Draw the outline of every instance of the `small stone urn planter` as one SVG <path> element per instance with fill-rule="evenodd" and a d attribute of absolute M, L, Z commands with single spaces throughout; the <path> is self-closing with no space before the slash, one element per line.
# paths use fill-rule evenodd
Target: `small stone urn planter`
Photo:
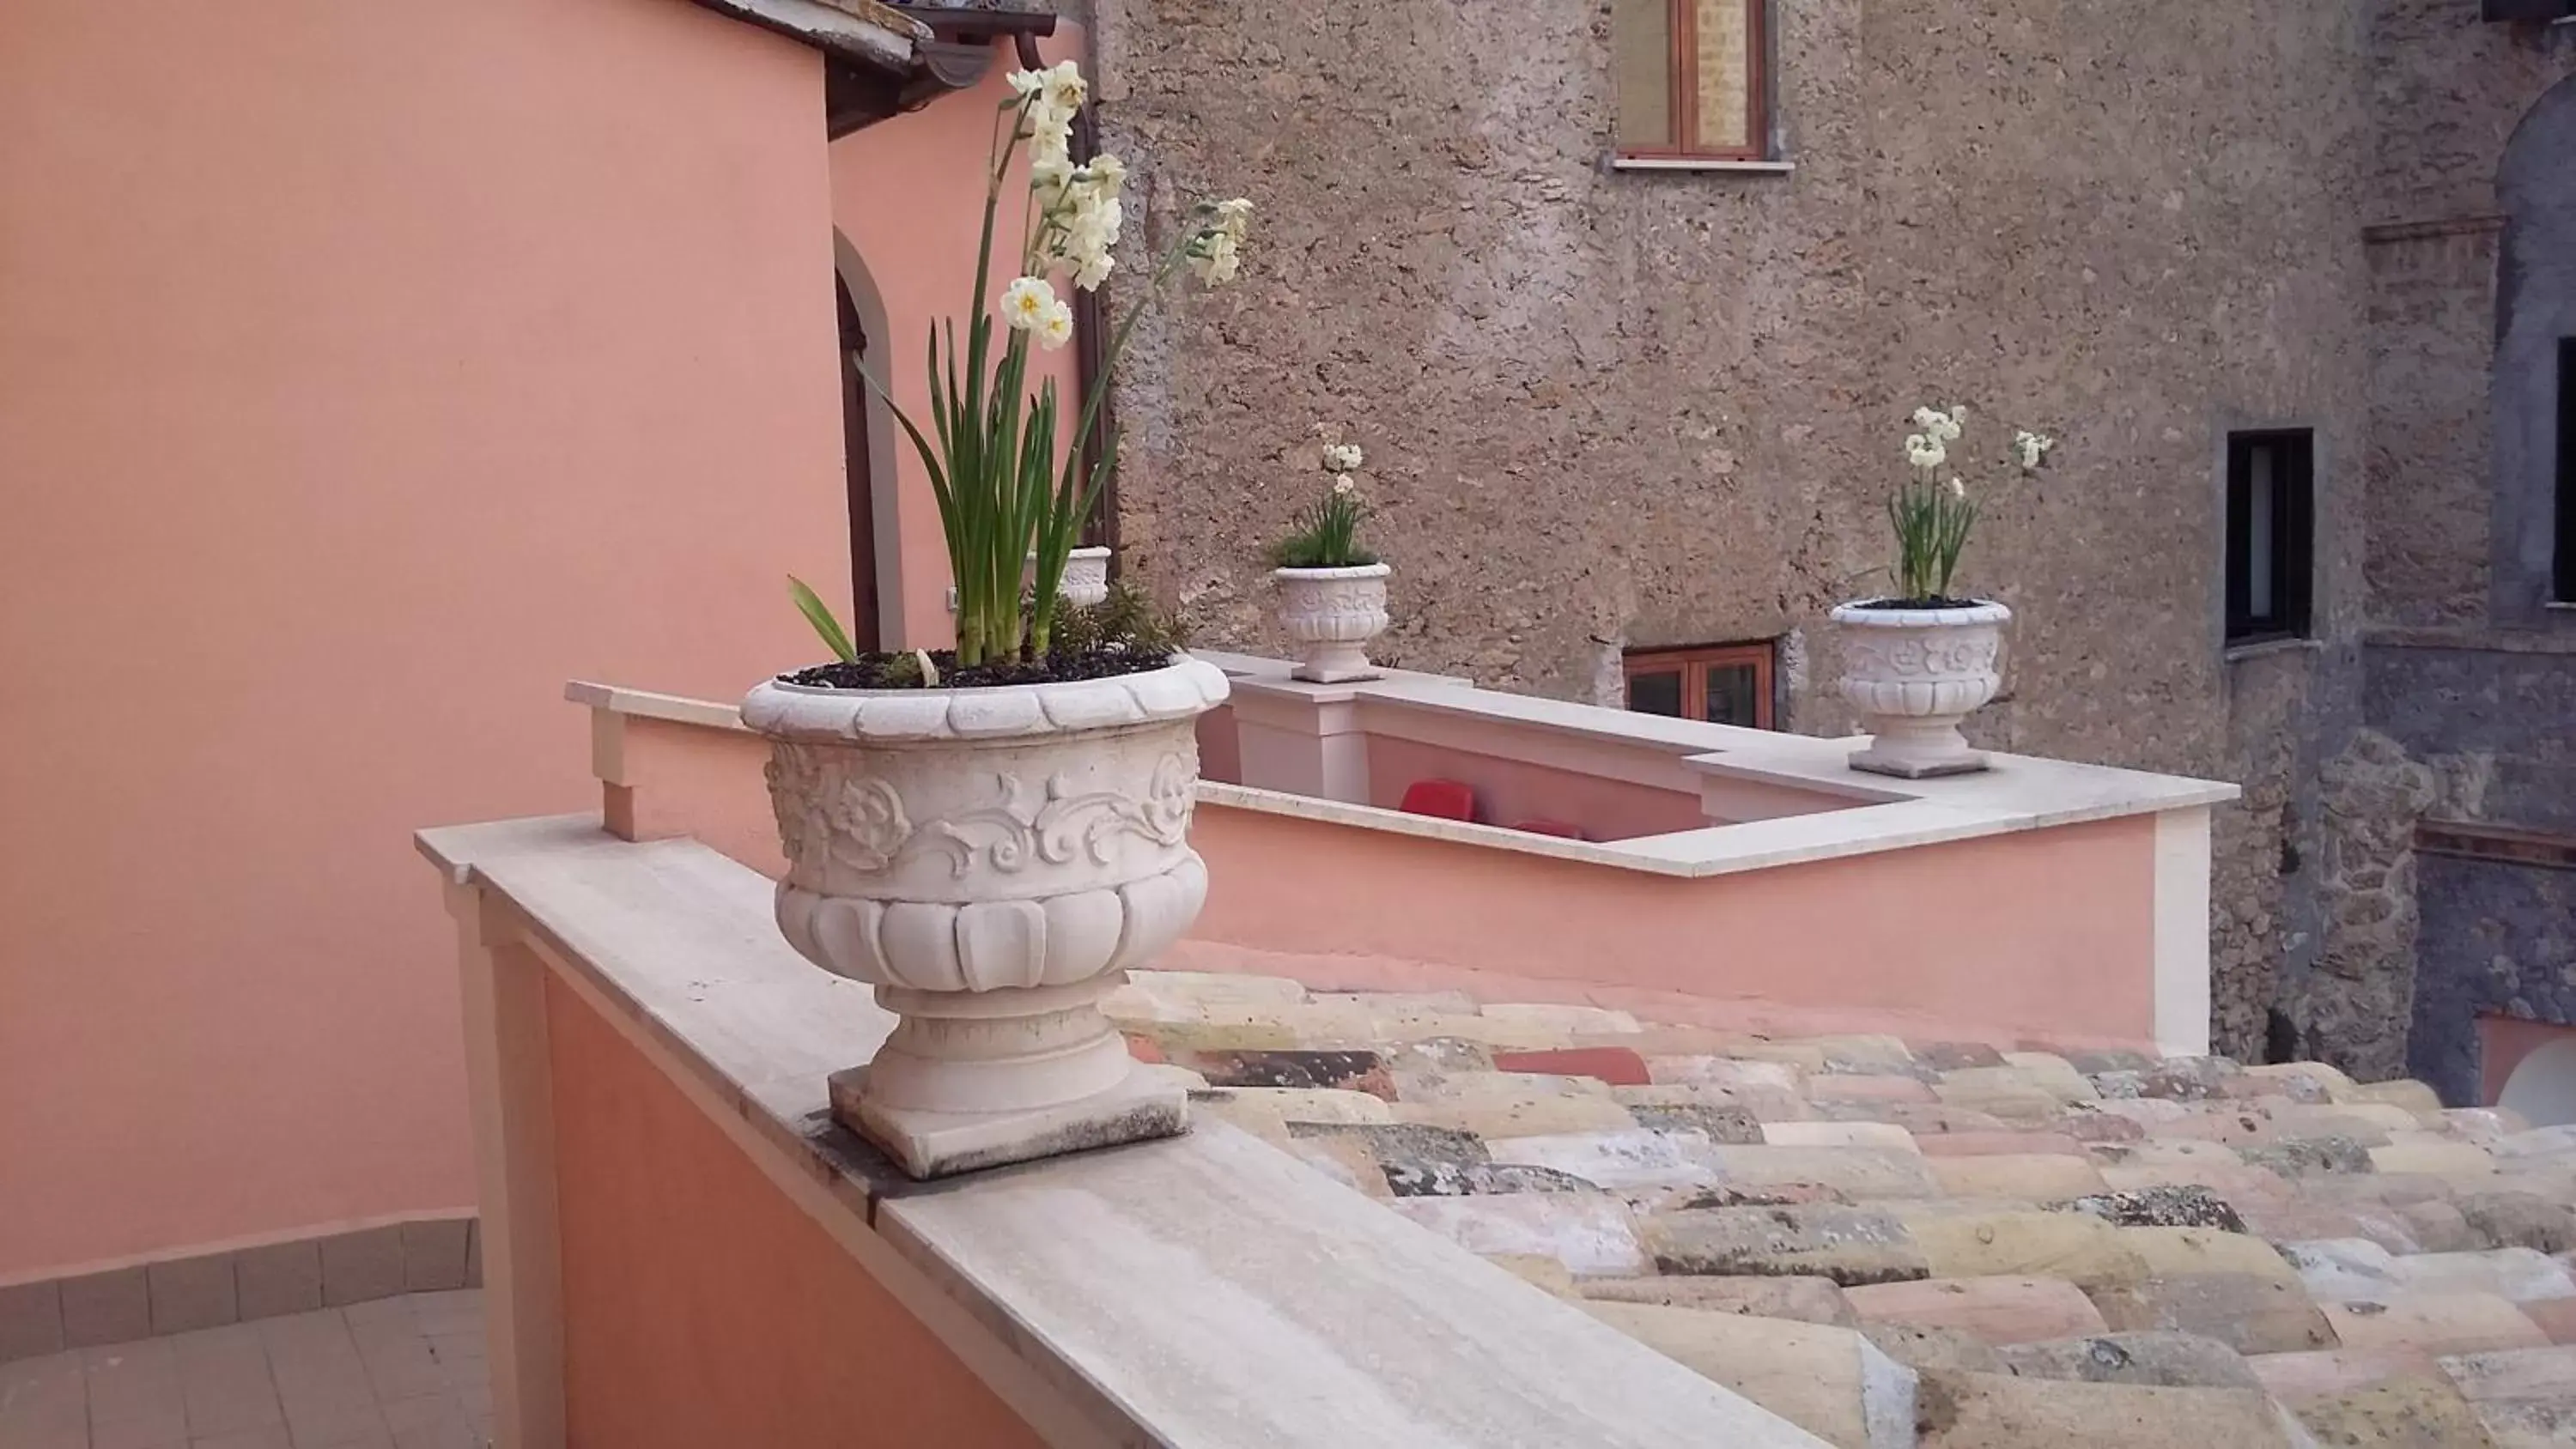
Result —
<path fill-rule="evenodd" d="M 1328 683 L 1377 678 L 1382 674 L 1367 658 L 1367 645 L 1388 628 L 1387 579 L 1391 571 L 1386 563 L 1333 568 L 1274 568 L 1278 591 L 1278 619 L 1283 630 L 1300 648 L 1300 660 L 1291 673 L 1298 680 Z"/>
<path fill-rule="evenodd" d="M 1071 549 L 1059 583 L 1059 595 L 1068 602 L 1081 607 L 1093 607 L 1106 601 L 1109 589 L 1109 572 L 1112 550 L 1104 546 Z"/>
<path fill-rule="evenodd" d="M 1850 758 L 1853 768 L 1907 779 L 1974 772 L 1988 768 L 1985 755 L 1970 748 L 1958 728 L 1963 718 L 1993 699 L 2001 683 L 1997 667 L 2003 628 L 2012 616 L 2006 605 L 1982 601 L 1958 607 L 1896 608 L 1877 602 L 1843 604 L 1832 611 L 1843 653 L 1842 698 L 1861 713 L 1874 740 Z"/>
<path fill-rule="evenodd" d="M 925 1178 L 1183 1131 L 1185 1092 L 1141 1074 L 1098 1004 L 1132 966 L 1147 964 L 1190 926 L 1205 899 L 1206 869 L 1188 842 L 1198 771 L 1194 719 L 1228 694 L 1218 668 L 1181 655 L 1162 668 L 1110 677 L 991 688 L 850 690 L 763 683 L 742 704 L 744 723 L 773 741 L 768 780 L 789 870 L 775 892 L 778 926 L 796 951 L 828 971 L 870 984 L 900 1022 L 871 1063 L 831 1078 L 834 1116 L 886 1150 L 907 1173 Z"/>

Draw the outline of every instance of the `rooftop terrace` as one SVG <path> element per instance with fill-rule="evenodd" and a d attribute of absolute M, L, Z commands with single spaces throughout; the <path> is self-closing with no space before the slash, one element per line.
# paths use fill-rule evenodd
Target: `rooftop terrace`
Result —
<path fill-rule="evenodd" d="M 1280 977 L 1144 972 L 1110 999 L 1135 1054 L 1193 1089 L 1190 1135 L 925 1185 L 904 1178 L 824 1110 L 824 1074 L 871 1052 L 893 1023 L 862 987 L 808 968 L 769 925 L 768 881 L 693 841 L 629 842 L 568 818 L 429 832 L 462 927 L 486 1170 L 495 1412 L 506 1442 L 797 1442 L 863 1413 L 897 1441 L 1009 1444 L 2063 1446 L 2564 1443 L 2576 1418 L 2576 1137 L 2488 1111 L 2445 1111 L 2420 1084 L 2357 1085 L 2327 1067 L 1852 1034 L 1801 1039 L 1647 1022 L 1616 1008 L 1486 1003 L 1456 992 L 1329 992 Z"/>

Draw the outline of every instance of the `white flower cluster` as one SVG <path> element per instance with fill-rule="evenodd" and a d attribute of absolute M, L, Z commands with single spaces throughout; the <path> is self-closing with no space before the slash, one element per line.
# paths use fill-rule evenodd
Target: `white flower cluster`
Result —
<path fill-rule="evenodd" d="M 1202 230 L 1189 246 L 1188 260 L 1195 274 L 1207 285 L 1216 286 L 1231 281 L 1236 274 L 1239 263 L 1239 248 L 1246 234 L 1253 205 L 1248 199 L 1237 198 L 1214 204 L 1207 209 L 1209 216 Z"/>
<path fill-rule="evenodd" d="M 1954 406 L 1946 412 L 1929 406 L 1917 408 L 1912 417 L 1913 424 L 1920 430 L 1905 439 L 1905 454 L 1910 465 L 1920 469 L 1936 469 L 1948 462 L 1948 445 L 1962 436 L 1967 411 L 1964 406 Z"/>
<path fill-rule="evenodd" d="M 1069 267 L 1075 287 L 1094 291 L 1110 274 L 1123 222 L 1122 190 L 1127 168 L 1116 156 L 1104 154 L 1079 167 L 1070 158 L 1070 128 L 1087 95 L 1087 85 L 1074 62 L 1069 60 L 1046 69 L 1011 72 L 1007 80 L 1020 100 L 1022 133 L 1029 143 L 1031 192 L 1039 210 L 1034 251 L 1045 264 Z"/>
<path fill-rule="evenodd" d="M 1356 471 L 1363 465 L 1363 452 L 1356 444 L 1334 444 L 1326 447 L 1323 452 L 1323 465 L 1326 471 L 1338 474 L 1345 474 Z"/>
<path fill-rule="evenodd" d="M 2027 471 L 2035 471 L 2043 465 L 2047 455 L 2056 445 L 2055 438 L 2020 429 L 2015 435 L 2013 444 L 2016 456 L 2022 468 Z"/>

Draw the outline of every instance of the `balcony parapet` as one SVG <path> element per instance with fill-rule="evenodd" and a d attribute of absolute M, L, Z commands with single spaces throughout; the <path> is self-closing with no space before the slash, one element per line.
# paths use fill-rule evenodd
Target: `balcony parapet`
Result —
<path fill-rule="evenodd" d="M 811 968 L 772 926 L 770 880 L 694 840 L 624 841 L 582 816 L 423 831 L 419 848 L 441 870 L 458 925 L 486 1241 L 497 1425 L 503 1446 L 550 1449 L 570 1441 L 670 1444 L 836 1442 L 861 1423 L 888 1442 L 1077 1445 L 1517 1444 L 1814 1446 L 1822 1442 L 1497 1267 L 1414 1226 L 1245 1133 L 1204 1121 L 1188 1136 L 922 1186 L 899 1174 L 826 1112 L 825 1076 L 871 1053 L 895 1023 L 862 987 Z"/>

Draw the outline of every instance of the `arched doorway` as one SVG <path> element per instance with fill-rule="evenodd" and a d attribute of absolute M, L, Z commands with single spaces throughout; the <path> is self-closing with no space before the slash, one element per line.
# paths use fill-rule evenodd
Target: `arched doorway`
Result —
<path fill-rule="evenodd" d="M 887 404 L 866 382 L 861 369 L 874 368 L 883 379 L 886 316 L 883 302 L 862 259 L 846 237 L 835 230 L 835 288 L 848 516 L 853 642 L 862 650 L 900 647 L 908 637 L 902 604 L 900 540 L 894 446 L 896 429 Z"/>
<path fill-rule="evenodd" d="M 877 606 L 875 524 L 873 502 L 873 462 L 868 415 L 868 388 L 860 373 L 867 361 L 867 334 L 845 281 L 836 276 L 839 360 L 850 542 L 852 615 L 849 626 L 853 643 L 863 651 L 882 649 L 883 634 Z"/>
<path fill-rule="evenodd" d="M 2528 627 L 2543 623 L 2550 604 L 2576 602 L 2576 436 L 2576 326 L 2576 164 L 2576 79 L 2544 93 L 2508 143 L 2496 191 L 2506 222 L 2499 259 L 2497 345 L 2493 386 L 2496 485 L 2494 603 L 2497 624 Z"/>

